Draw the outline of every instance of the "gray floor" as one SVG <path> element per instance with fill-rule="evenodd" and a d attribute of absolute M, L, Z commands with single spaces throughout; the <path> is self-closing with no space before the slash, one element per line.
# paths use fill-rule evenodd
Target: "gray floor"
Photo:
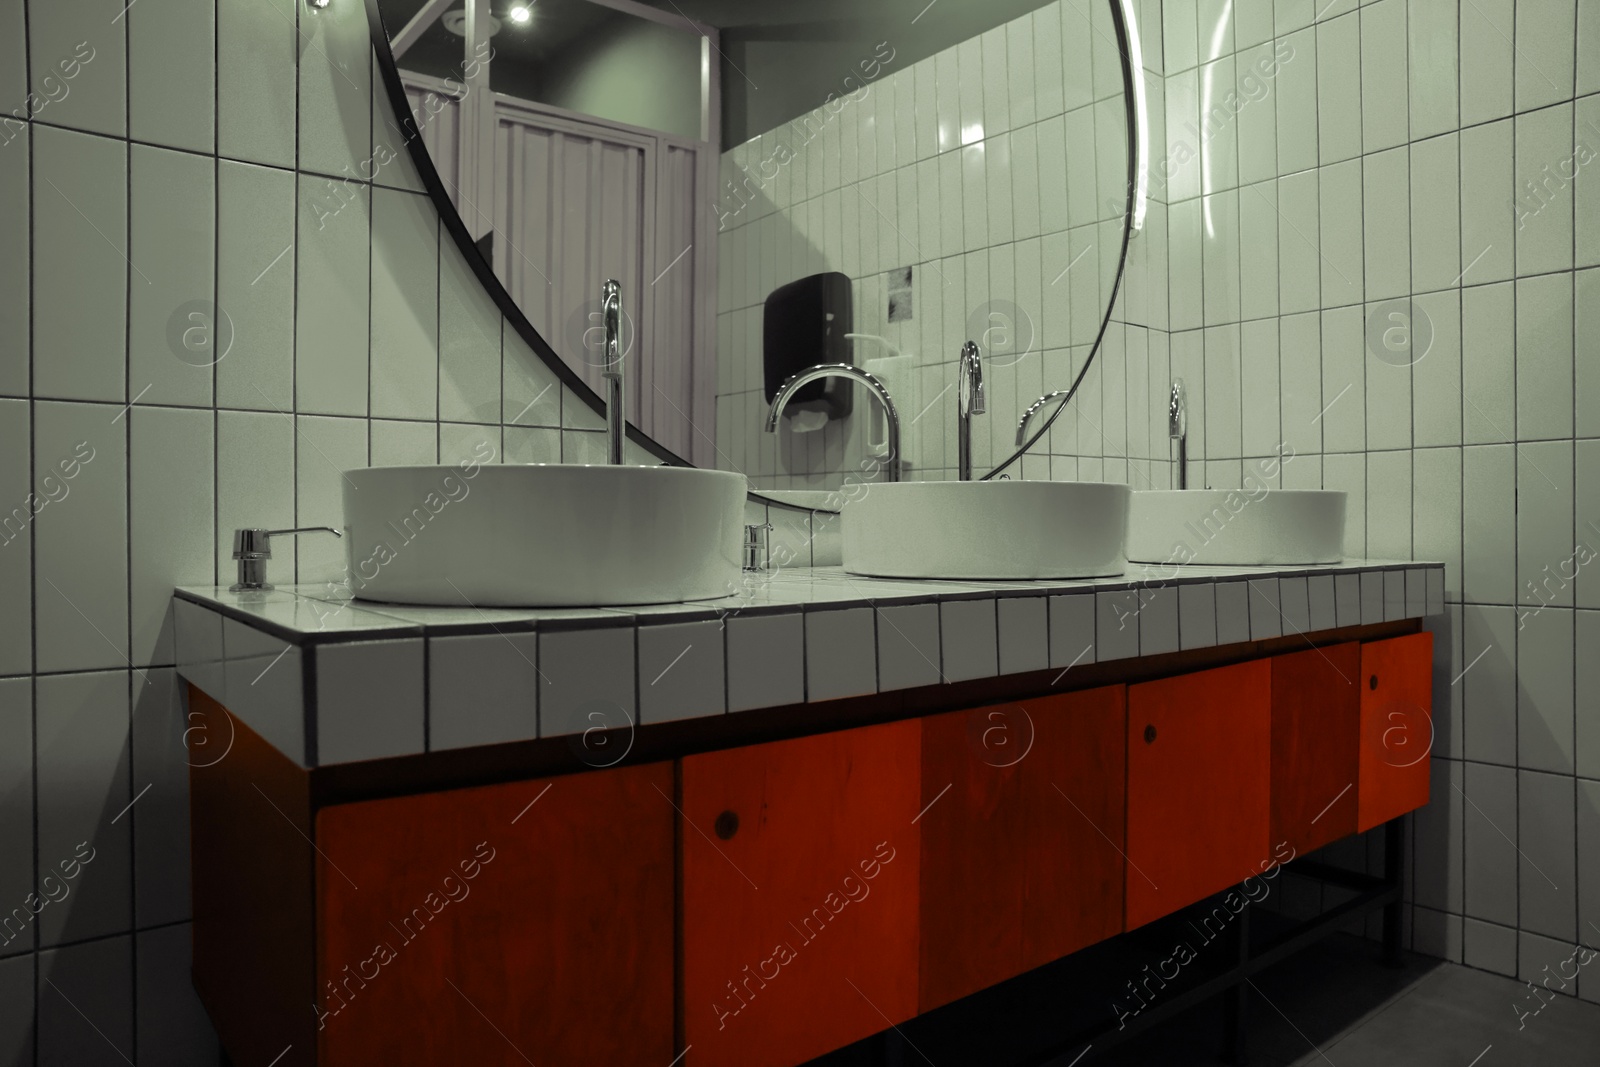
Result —
<path fill-rule="evenodd" d="M 1600 1005 L 1559 995 L 1536 1014 L 1518 1017 L 1535 1006 L 1525 982 L 1422 957 L 1411 957 L 1403 971 L 1388 970 L 1375 963 L 1375 944 L 1340 935 L 1258 976 L 1252 996 L 1248 1032 L 1248 1062 L 1251 1067 L 1499 1067 L 1600 1065 Z M 1217 1063 L 1222 1029 L 1215 1006 L 1188 1013 L 1092 1061 L 1093 1067 L 1211 1067 Z"/>

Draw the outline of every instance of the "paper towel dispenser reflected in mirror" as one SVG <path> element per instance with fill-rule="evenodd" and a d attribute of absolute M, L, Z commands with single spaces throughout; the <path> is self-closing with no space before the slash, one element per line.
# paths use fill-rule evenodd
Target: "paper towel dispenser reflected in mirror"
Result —
<path fill-rule="evenodd" d="M 797 372 L 821 363 L 855 363 L 852 341 L 847 336 L 853 328 L 851 280 L 841 272 L 827 272 L 804 277 L 775 289 L 765 300 L 763 330 L 764 398 L 770 404 L 785 381 Z M 802 387 L 785 408 L 785 421 L 791 432 L 810 432 L 851 415 L 854 385 L 848 380 L 834 377 L 822 379 Z"/>

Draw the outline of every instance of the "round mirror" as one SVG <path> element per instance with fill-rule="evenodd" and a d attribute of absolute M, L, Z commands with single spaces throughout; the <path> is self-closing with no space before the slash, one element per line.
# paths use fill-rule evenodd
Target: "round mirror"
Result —
<path fill-rule="evenodd" d="M 986 4 L 840 0 L 651 0 L 367 0 L 381 76 L 426 187 L 482 285 L 524 343 L 596 418 L 620 394 L 636 456 L 743 472 L 756 493 L 825 492 L 869 480 L 1049 476 L 1050 425 L 1079 390 L 1096 390 L 1095 362 L 1121 341 L 1128 245 L 1142 223 L 1143 80 L 1131 0 L 1003 0 Z M 621 300 L 602 300 L 610 280 Z"/>

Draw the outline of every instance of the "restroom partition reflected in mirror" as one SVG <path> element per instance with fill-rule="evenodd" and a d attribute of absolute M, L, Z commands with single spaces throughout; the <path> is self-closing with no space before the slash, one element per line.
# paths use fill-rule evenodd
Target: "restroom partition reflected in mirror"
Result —
<path fill-rule="evenodd" d="M 884 476 L 888 435 L 882 407 L 863 386 L 834 383 L 831 402 L 799 402 L 767 433 L 768 407 L 784 377 L 810 363 L 840 360 L 868 370 L 886 383 L 901 416 L 900 476 L 917 480 L 955 477 L 957 364 L 962 342 L 976 340 L 983 354 L 988 410 L 973 423 L 972 465 L 978 477 L 1013 458 L 1018 416 L 1039 396 L 1075 386 L 1108 326 L 1123 266 L 1133 164 L 1121 0 L 1005 0 L 989 4 L 827 0 L 640 4 L 630 0 L 376 0 L 413 116 L 444 191 L 510 301 L 536 334 L 533 354 L 560 362 L 591 389 L 599 384 L 598 287 L 609 276 L 622 281 L 628 339 L 629 419 L 660 459 L 742 471 L 758 489 L 827 489 Z M 827 303 L 768 314 L 773 293 L 792 288 L 831 294 Z M 1043 437 L 1035 451 L 1078 450 L 1077 429 Z M 1049 476 L 1047 462 L 1012 465 L 1008 476 Z"/>
<path fill-rule="evenodd" d="M 411 0 L 380 0 L 385 26 L 398 27 L 391 38 L 408 103 L 444 189 L 495 276 L 535 331 L 591 390 L 600 390 L 604 348 L 598 289 L 607 278 L 622 282 L 628 367 L 628 421 L 672 454 L 713 467 L 710 432 L 697 441 L 693 426 L 702 421 L 710 427 L 714 368 L 714 217 L 710 208 L 717 155 L 703 135 L 701 34 L 679 16 L 663 16 L 667 24 L 584 0 L 490 3 L 483 26 L 471 25 L 466 6 Z"/>

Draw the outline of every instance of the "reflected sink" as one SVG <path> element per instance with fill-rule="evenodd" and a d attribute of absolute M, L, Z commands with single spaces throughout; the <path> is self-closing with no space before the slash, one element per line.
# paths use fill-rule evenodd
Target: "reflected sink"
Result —
<path fill-rule="evenodd" d="M 1122 574 L 1126 568 L 1125 549 L 1129 487 L 1104 482 L 972 481 L 876 483 L 858 488 L 858 498 L 842 511 L 844 568 L 852 573 L 876 577 L 999 580 L 1096 577 Z"/>
<path fill-rule="evenodd" d="M 1335 564 L 1343 559 L 1346 495 L 1344 491 L 1257 490 L 1157 490 L 1133 492 L 1129 514 L 1128 557 L 1133 562 L 1230 566 Z"/>
<path fill-rule="evenodd" d="M 556 464 L 480 465 L 470 462 L 456 465 L 361 468 L 346 472 L 343 489 L 349 582 L 354 595 L 362 599 L 437 606 L 596 606 L 666 603 L 726 596 L 738 586 L 746 482 L 740 474 L 693 468 Z"/>

